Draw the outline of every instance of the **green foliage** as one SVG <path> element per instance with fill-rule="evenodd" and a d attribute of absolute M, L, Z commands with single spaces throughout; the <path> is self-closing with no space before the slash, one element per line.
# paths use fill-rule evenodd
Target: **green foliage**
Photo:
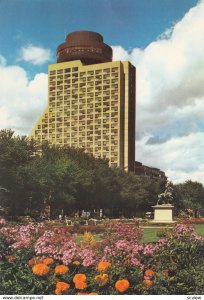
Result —
<path fill-rule="evenodd" d="M 203 272 L 204 268 L 204 261 L 203 257 L 204 249 L 204 240 L 199 237 L 196 240 L 190 232 L 190 231 L 182 235 L 176 235 L 169 229 L 166 233 L 166 238 L 168 238 L 168 243 L 158 251 L 154 258 L 152 262 L 153 268 L 157 269 L 157 276 L 152 293 L 159 294 L 198 294 L 202 294 L 204 286 Z"/>
<path fill-rule="evenodd" d="M 0 234 L 0 261 L 8 252 L 8 246 L 9 246 L 4 237 Z"/>
<path fill-rule="evenodd" d="M 45 254 L 43 251 L 37 258 L 34 250 L 36 237 L 32 238 L 31 242 L 28 247 L 11 248 L 2 238 L 0 241 L 0 247 L 5 254 L 1 256 L 0 263 L 0 294 L 34 294 L 39 295 L 54 294 L 56 289 L 56 284 L 62 281 L 70 284 L 70 288 L 64 293 L 70 295 L 75 295 L 81 291 L 74 284 L 73 279 L 75 275 L 79 273 L 85 274 L 87 286 L 82 292 L 87 293 L 95 292 L 101 295 L 113 295 L 117 294 L 134 295 L 189 295 L 202 294 L 204 287 L 204 280 L 203 276 L 204 266 L 204 261 L 203 257 L 204 249 L 204 239 L 196 234 L 192 226 L 188 226 L 181 224 L 176 224 L 173 229 L 168 228 L 163 231 L 165 234 L 164 238 L 156 243 L 144 243 L 140 240 L 142 231 L 138 228 L 120 222 L 107 224 L 107 231 L 98 243 L 90 233 L 85 233 L 82 241 L 78 244 L 76 249 L 76 244 L 70 244 L 67 255 L 72 254 L 77 249 L 76 253 L 67 264 L 68 268 L 67 273 L 59 275 L 55 271 L 55 267 L 62 264 L 62 260 L 51 259 L 48 270 L 43 275 L 38 272 L 33 273 L 32 267 L 37 264 L 45 263 Z M 122 279 L 128 281 L 129 287 L 122 292 L 116 288 L 115 283 Z M 66 228 L 61 228 L 52 242 L 54 244 L 59 245 L 59 241 L 55 241 L 58 235 L 60 238 Z M 96 278 L 104 275 L 108 278 L 101 284 Z M 48 234 L 47 239 L 44 237 L 40 244 L 45 242 L 45 246 L 51 240 Z M 68 244 L 69 238 L 65 238 L 66 234 L 62 239 L 63 243 Z M 84 258 L 80 257 L 77 253 L 81 251 L 85 254 Z M 25 229 L 23 226 L 22 237 L 24 237 Z M 55 231 L 50 227 L 49 233 Z M 94 260 L 91 259 L 94 252 Z M 5 249 L 9 250 L 6 254 Z M 102 265 L 99 267 L 98 262 Z"/>
<path fill-rule="evenodd" d="M 204 211 L 204 188 L 202 184 L 197 182 L 194 182 L 190 180 L 189 180 L 184 183 L 175 185 L 174 188 L 174 203 L 178 211 L 180 210 L 191 209 L 195 212 L 196 211 L 200 210 L 200 212 Z"/>
<path fill-rule="evenodd" d="M 131 172 L 127 173 L 119 169 L 115 170 L 116 179 L 120 188 L 120 193 L 117 199 L 117 208 L 120 208 L 120 215 L 132 217 L 135 216 L 139 217 L 143 216 L 145 211 L 150 209 L 150 207 L 156 203 L 157 196 L 159 192 L 161 192 L 160 186 L 161 182 L 160 180 L 156 181 L 153 179 L 143 176 L 138 176 Z"/>
<path fill-rule="evenodd" d="M 87 210 L 90 211 L 97 210 L 102 208 L 107 216 L 117 217 L 121 216 L 130 217 L 136 216 L 143 217 L 145 211 L 149 211 L 150 207 L 156 203 L 158 195 L 164 190 L 164 180 L 156 180 L 143 176 L 137 176 L 133 173 L 128 173 L 116 168 L 109 168 L 107 160 L 97 159 L 81 150 L 68 147 L 61 148 L 52 146 L 52 147 L 47 144 L 39 145 L 33 140 L 29 140 L 25 137 L 15 136 L 13 131 L 9 130 L 2 130 L 0 133 L 0 185 L 9 191 L 6 195 L 6 199 L 1 199 L 0 205 L 13 216 L 28 214 L 35 217 L 38 216 L 49 207 L 49 212 L 47 216 L 55 217 L 63 209 L 67 215 L 73 214 L 77 211 Z M 199 210 L 204 212 L 204 190 L 203 185 L 197 182 L 188 181 L 174 186 L 174 205 L 178 214 L 181 209 L 191 209 L 195 212 Z"/>
<path fill-rule="evenodd" d="M 18 294 L 16 295 L 23 294 L 42 294 L 53 294 L 54 287 L 53 282 L 50 283 L 47 277 L 48 276 L 40 277 L 35 276 L 30 270 L 30 267 L 25 263 L 23 257 L 20 259 L 16 257 L 14 261 L 10 262 L 6 261 L 0 261 L 1 276 L 0 279 L 0 294 Z"/>
<path fill-rule="evenodd" d="M 9 214 L 16 216 L 25 214 L 37 217 L 49 207 L 49 212 L 44 214 L 47 216 L 56 217 L 62 209 L 67 215 L 74 214 L 75 211 L 103 209 L 108 216 L 142 216 L 147 209 L 156 202 L 157 195 L 161 189 L 161 182 L 153 180 L 149 178 L 137 176 L 132 173 L 127 173 L 119 169 L 109 168 L 107 160 L 97 159 L 86 153 L 81 149 L 75 149 L 68 147 L 61 148 L 52 146 L 52 147 L 47 144 L 37 145 L 35 141 L 31 141 L 24 137 L 14 136 L 14 132 L 10 130 L 2 130 L 0 133 L 0 181 L 1 185 L 9 190 L 4 206 L 9 209 Z"/>
<path fill-rule="evenodd" d="M 8 189 L 10 193 L 7 193 L 7 204 L 4 203 L 6 210 L 7 208 L 15 214 L 19 213 L 21 208 L 25 207 L 26 192 L 27 191 L 23 190 L 22 181 L 21 181 L 18 173 L 19 167 L 26 165 L 29 161 L 31 157 L 33 145 L 29 142 L 27 138 L 25 137 L 14 136 L 14 132 L 10 130 L 0 130 L 0 150 L 1 148 L 0 157 L 0 180 L 1 186 Z"/>

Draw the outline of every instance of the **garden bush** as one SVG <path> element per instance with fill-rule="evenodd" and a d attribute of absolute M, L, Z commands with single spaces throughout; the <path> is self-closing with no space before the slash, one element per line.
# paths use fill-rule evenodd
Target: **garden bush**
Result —
<path fill-rule="evenodd" d="M 189 218 L 177 218 L 177 222 L 179 223 L 186 224 L 204 224 L 204 218 L 196 218 L 193 217 Z"/>
<path fill-rule="evenodd" d="M 71 234 L 68 227 L 55 227 L 42 224 L 35 225 L 31 224 L 21 226 L 4 224 L 0 230 L 0 268 L 1 272 L 0 283 L 0 294 L 53 294 L 57 295 L 64 294 L 72 295 L 79 294 L 120 295 L 147 295 L 198 294 L 202 294 L 204 287 L 203 273 L 204 269 L 204 239 L 197 235 L 192 226 L 181 224 L 176 225 L 172 230 L 167 230 L 162 238 L 154 243 L 142 243 L 143 230 L 138 227 L 118 222 L 110 222 L 104 225 L 104 233 L 100 241 L 96 241 L 91 233 L 85 232 L 83 238 L 80 243 L 76 241 L 76 234 Z"/>

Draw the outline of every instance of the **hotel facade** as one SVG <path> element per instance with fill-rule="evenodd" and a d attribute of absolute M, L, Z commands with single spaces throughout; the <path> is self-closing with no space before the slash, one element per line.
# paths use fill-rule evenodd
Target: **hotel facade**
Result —
<path fill-rule="evenodd" d="M 135 84 L 136 80 L 135 76 L 135 68 L 129 61 L 112 61 L 112 48 L 103 43 L 103 37 L 98 33 L 87 31 L 79 31 L 71 33 L 67 36 L 66 41 L 57 48 L 57 63 L 48 66 L 48 105 L 36 124 L 31 133 L 31 137 L 41 143 L 46 141 L 53 145 L 81 148 L 96 157 L 107 158 L 110 166 L 119 167 L 127 171 L 134 171 L 135 155 Z"/>

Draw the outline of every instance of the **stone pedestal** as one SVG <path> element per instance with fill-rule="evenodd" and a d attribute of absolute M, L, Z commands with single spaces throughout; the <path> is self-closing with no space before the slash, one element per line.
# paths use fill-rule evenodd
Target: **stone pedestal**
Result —
<path fill-rule="evenodd" d="M 152 206 L 154 209 L 154 220 L 151 221 L 151 223 L 176 223 L 173 220 L 172 213 L 174 206 L 173 206 L 170 204 L 163 204 L 159 205 Z"/>

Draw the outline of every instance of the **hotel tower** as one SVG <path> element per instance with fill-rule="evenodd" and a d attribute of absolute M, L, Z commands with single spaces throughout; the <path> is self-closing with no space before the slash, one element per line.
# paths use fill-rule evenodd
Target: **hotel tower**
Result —
<path fill-rule="evenodd" d="M 51 144 L 62 146 L 66 145 L 77 148 L 83 148 L 87 152 L 92 154 L 96 157 L 107 158 L 110 166 L 119 167 L 129 171 L 134 171 L 135 152 L 135 68 L 129 61 L 112 61 L 112 48 L 103 42 L 103 38 L 100 34 L 89 31 L 80 31 L 71 33 L 67 36 L 66 41 L 57 48 L 57 63 L 48 66 L 48 105 L 36 124 L 30 136 L 41 143 L 47 141 Z"/>

